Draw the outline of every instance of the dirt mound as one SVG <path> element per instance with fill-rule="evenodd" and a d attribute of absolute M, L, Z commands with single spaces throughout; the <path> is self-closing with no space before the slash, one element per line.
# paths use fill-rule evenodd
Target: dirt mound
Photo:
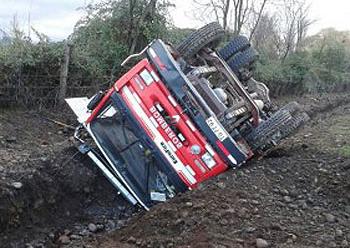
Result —
<path fill-rule="evenodd" d="M 304 110 L 313 118 L 322 113 L 331 111 L 336 108 L 350 103 L 350 95 L 347 93 L 343 94 L 333 94 L 311 95 L 307 95 L 300 97 L 287 97 L 280 99 L 275 99 L 281 106 L 291 101 L 298 101 L 302 105 Z"/>
<path fill-rule="evenodd" d="M 279 158 L 269 158 L 262 161 L 254 161 L 240 171 L 230 171 L 217 180 L 210 182 L 203 188 L 189 193 L 157 207 L 144 215 L 134 219 L 128 227 L 101 241 L 100 247 L 117 247 L 114 242 L 118 242 L 124 246 L 161 247 L 255 247 L 258 238 L 262 238 L 272 245 L 279 247 L 333 247 L 335 243 L 340 247 L 343 241 L 350 238 L 350 220 L 349 166 L 350 160 L 330 156 L 315 150 L 308 150 L 306 154 Z"/>
<path fill-rule="evenodd" d="M 236 171 L 230 171 L 207 183 L 197 190 L 187 193 L 134 218 L 128 226 L 122 230 L 89 242 L 94 247 L 222 247 L 348 247 L 350 239 L 350 155 L 341 155 L 342 148 L 349 145 L 350 132 L 348 128 L 346 134 L 340 127 L 348 127 L 350 118 L 350 105 L 341 106 L 330 112 L 326 112 L 328 103 L 317 107 L 323 114 L 317 114 L 318 121 L 314 121 L 299 134 L 288 140 L 268 157 L 260 160 L 250 161 L 247 165 Z M 340 133 L 333 132 L 336 128 Z M 332 106 L 339 106 L 336 102 Z M 73 243 L 73 247 L 79 245 Z"/>

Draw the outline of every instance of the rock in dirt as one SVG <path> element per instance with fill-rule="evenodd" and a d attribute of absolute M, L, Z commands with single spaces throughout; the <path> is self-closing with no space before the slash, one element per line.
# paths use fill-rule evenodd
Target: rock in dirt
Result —
<path fill-rule="evenodd" d="M 343 231 L 339 229 L 337 229 L 336 232 L 335 232 L 337 237 L 339 237 L 343 236 Z"/>
<path fill-rule="evenodd" d="M 60 236 L 58 240 L 60 244 L 61 244 L 65 245 L 70 243 L 70 239 L 67 235 L 63 235 L 61 236 Z"/>
<path fill-rule="evenodd" d="M 136 241 L 137 241 L 135 237 L 131 236 L 127 239 L 128 244 L 129 243 L 136 243 Z"/>
<path fill-rule="evenodd" d="M 89 231 L 85 229 L 86 230 L 81 230 L 83 231 L 79 232 L 79 236 L 80 235 L 84 237 L 89 236 L 90 232 Z"/>
<path fill-rule="evenodd" d="M 336 221 L 336 217 L 334 215 L 327 213 L 323 215 L 325 216 L 323 217 L 325 217 L 327 222 L 334 223 Z"/>
<path fill-rule="evenodd" d="M 297 240 L 297 236 L 296 235 L 291 233 L 290 235 L 289 233 L 289 236 L 292 241 L 296 241 Z"/>
<path fill-rule="evenodd" d="M 23 186 L 24 185 L 20 182 L 13 182 L 11 185 L 16 189 L 21 189 Z"/>
<path fill-rule="evenodd" d="M 345 212 L 349 213 L 350 215 L 350 205 L 345 207 Z"/>
<path fill-rule="evenodd" d="M 261 238 L 257 238 L 259 239 L 256 239 L 256 247 L 259 248 L 265 248 L 269 247 L 269 245 L 267 241 Z"/>
<path fill-rule="evenodd" d="M 317 240 L 316 243 L 317 248 L 318 247 L 322 245 L 323 244 L 322 240 Z"/>
<path fill-rule="evenodd" d="M 289 191 L 285 189 L 282 189 L 278 192 L 284 196 L 288 196 L 289 195 Z"/>
<path fill-rule="evenodd" d="M 223 182 L 218 182 L 217 185 L 220 189 L 225 189 L 226 187 L 225 183 Z"/>
<path fill-rule="evenodd" d="M 332 248 L 338 247 L 337 246 L 337 244 L 336 243 L 332 241 L 332 242 L 329 243 L 329 247 Z"/>
<path fill-rule="evenodd" d="M 98 229 L 98 228 L 95 224 L 91 223 L 88 225 L 88 227 L 89 231 L 93 233 L 95 233 Z"/>
<path fill-rule="evenodd" d="M 6 142 L 11 143 L 15 143 L 17 140 L 18 139 L 14 136 L 11 136 L 6 138 Z"/>
<path fill-rule="evenodd" d="M 112 220 L 108 220 L 106 225 L 106 229 L 108 230 L 112 230 L 116 228 L 116 223 Z"/>
<path fill-rule="evenodd" d="M 37 243 L 37 245 L 36 243 L 34 247 L 37 248 L 45 248 L 45 245 L 42 243 Z"/>
<path fill-rule="evenodd" d="M 81 236 L 73 234 L 74 235 L 72 235 L 69 237 L 73 240 L 80 240 L 83 238 Z"/>
<path fill-rule="evenodd" d="M 347 240 L 343 240 L 341 243 L 341 247 L 349 247 L 349 242 Z"/>

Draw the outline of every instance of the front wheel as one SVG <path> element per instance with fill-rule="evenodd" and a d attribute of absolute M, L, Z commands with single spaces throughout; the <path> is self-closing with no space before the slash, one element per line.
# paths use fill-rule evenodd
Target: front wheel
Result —
<path fill-rule="evenodd" d="M 212 22 L 195 31 L 192 33 L 176 47 L 177 50 L 182 57 L 186 60 L 193 58 L 199 51 L 206 47 L 214 49 L 219 43 L 224 36 L 224 31 L 220 24 L 216 22 Z"/>

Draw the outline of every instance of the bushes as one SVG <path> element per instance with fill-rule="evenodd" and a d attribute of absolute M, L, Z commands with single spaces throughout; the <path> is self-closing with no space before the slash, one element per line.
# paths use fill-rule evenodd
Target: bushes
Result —
<path fill-rule="evenodd" d="M 350 89 L 350 38 L 349 34 L 330 30 L 326 30 L 315 36 L 309 38 L 308 43 L 301 51 L 297 51 L 291 54 L 284 59 L 269 58 L 269 56 L 264 55 L 264 51 L 260 51 L 261 59 L 257 66 L 256 77 L 260 80 L 266 82 L 275 96 L 290 94 L 315 93 L 326 92 L 340 92 Z"/>
<path fill-rule="evenodd" d="M 6 35 L 6 42 L 0 42 L 0 66 L 1 70 L 0 77 L 0 98 L 14 101 L 18 103 L 27 105 L 29 103 L 44 97 L 48 98 L 52 96 L 53 100 L 56 94 L 48 88 L 57 86 L 59 81 L 60 63 L 64 45 L 60 42 L 49 42 L 46 36 L 37 33 L 38 42 L 34 43 L 27 37 L 15 26 L 14 26 L 10 35 Z M 34 88 L 39 89 L 35 92 L 30 90 Z"/>
<path fill-rule="evenodd" d="M 304 91 L 304 81 L 309 70 L 311 66 L 307 55 L 303 53 L 297 54 L 299 53 L 288 56 L 284 61 L 280 60 L 270 60 L 267 58 L 263 58 L 257 65 L 256 78 L 261 81 L 266 82 L 270 88 L 272 94 L 276 96 L 288 94 L 297 94 Z"/>
<path fill-rule="evenodd" d="M 119 77 L 123 70 L 120 66 L 121 62 L 131 53 L 138 52 L 154 38 L 162 38 L 167 36 L 167 10 L 169 6 L 166 0 L 116 0 L 112 1 L 104 1 L 95 5 L 89 5 L 86 9 L 86 16 L 78 22 L 73 33 L 67 40 L 71 45 L 72 49 L 68 78 L 68 95 L 90 95 L 99 89 L 108 87 Z M 9 96 L 17 103 L 25 105 L 33 105 L 42 104 L 49 106 L 55 105 L 57 101 L 61 66 L 65 41 L 61 42 L 51 42 L 45 35 L 35 32 L 40 42 L 34 42 L 29 38 L 14 25 L 11 34 L 6 34 L 0 40 L 0 101 Z"/>
<path fill-rule="evenodd" d="M 120 67 L 121 62 L 131 53 L 139 52 L 153 39 L 167 37 L 167 9 L 169 6 L 166 1 L 155 0 L 151 1 L 141 0 L 136 0 L 130 1 L 124 0 L 104 2 L 96 5 L 89 5 L 86 10 L 87 14 L 77 25 L 74 33 L 71 38 L 74 46 L 73 55 L 73 59 L 80 70 L 85 71 L 96 78 L 109 77 L 110 82 L 114 81 L 122 71 Z"/>

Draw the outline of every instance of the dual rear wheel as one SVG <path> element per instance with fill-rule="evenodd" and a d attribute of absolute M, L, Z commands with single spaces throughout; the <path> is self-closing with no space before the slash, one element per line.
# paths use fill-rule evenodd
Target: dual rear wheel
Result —
<path fill-rule="evenodd" d="M 240 35 L 233 38 L 231 41 L 218 51 L 218 55 L 224 60 L 225 60 L 231 69 L 238 77 L 242 81 L 247 81 L 252 76 L 252 72 L 254 69 L 254 65 L 258 58 L 258 54 L 254 48 L 253 49 L 249 41 L 245 36 Z M 219 23 L 214 22 L 208 24 L 192 33 L 176 47 L 177 51 L 181 54 L 184 59 L 188 61 L 196 57 L 197 54 L 204 48 L 216 49 L 224 37 L 225 33 L 223 29 Z"/>

